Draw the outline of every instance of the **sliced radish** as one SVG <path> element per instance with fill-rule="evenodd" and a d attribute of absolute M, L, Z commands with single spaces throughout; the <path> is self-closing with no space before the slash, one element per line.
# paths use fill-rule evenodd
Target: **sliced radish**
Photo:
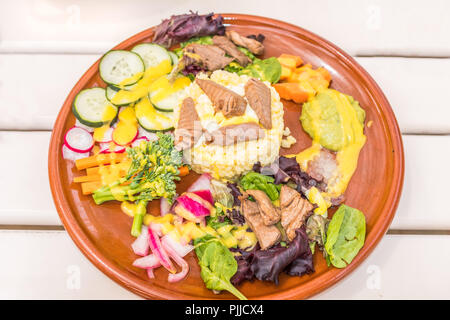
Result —
<path fill-rule="evenodd" d="M 212 178 L 210 174 L 206 173 L 204 173 L 189 187 L 187 191 L 190 192 L 201 190 L 211 190 L 211 180 Z"/>
<path fill-rule="evenodd" d="M 167 253 L 182 269 L 180 272 L 173 274 L 169 274 L 168 278 L 168 282 L 172 283 L 177 282 L 185 278 L 187 275 L 189 271 L 189 266 L 187 262 L 179 255 L 177 253 L 173 248 L 168 245 L 163 244 L 162 245 L 165 250 Z"/>
<path fill-rule="evenodd" d="M 150 223 L 150 225 L 148 229 L 149 233 L 149 245 L 151 249 L 153 254 L 158 258 L 160 262 L 169 272 L 173 273 L 177 272 L 173 265 L 167 253 L 163 247 L 162 246 L 160 239 L 157 234 L 153 231 L 151 227 L 152 223 Z"/>
<path fill-rule="evenodd" d="M 181 204 L 178 203 L 174 208 L 174 212 L 179 216 L 189 221 L 195 222 L 196 223 L 200 223 L 202 219 L 203 218 L 199 217 L 196 216 L 188 210 L 184 208 Z"/>
<path fill-rule="evenodd" d="M 170 212 L 171 206 L 166 198 L 162 197 L 160 200 L 160 215 L 163 216 Z"/>
<path fill-rule="evenodd" d="M 133 242 L 132 247 L 133 250 L 136 255 L 145 256 L 147 256 L 149 252 L 149 234 L 148 229 L 146 226 L 142 226 L 140 235 L 139 235 L 137 239 Z"/>
<path fill-rule="evenodd" d="M 109 142 L 105 143 L 99 143 L 100 149 L 99 153 L 103 153 L 101 154 L 108 153 L 121 153 L 125 152 L 126 148 L 127 147 L 121 146 L 120 146 L 112 142 Z"/>
<path fill-rule="evenodd" d="M 73 127 L 67 131 L 64 140 L 66 146 L 70 149 L 75 152 L 81 153 L 88 152 L 93 148 L 94 144 L 94 140 L 92 136 L 89 132 L 84 129 L 77 127 Z"/>
<path fill-rule="evenodd" d="M 153 268 L 148 268 L 147 270 L 147 274 L 150 279 L 154 279 L 155 277 L 153 272 Z"/>
<path fill-rule="evenodd" d="M 154 141 L 158 140 L 158 136 L 155 133 L 146 131 L 146 130 L 139 126 L 138 132 L 138 136 L 139 138 L 143 137 L 147 138 L 148 141 Z"/>
<path fill-rule="evenodd" d="M 78 127 L 84 129 L 89 132 L 91 133 L 95 131 L 94 130 L 95 128 L 87 126 L 83 124 L 77 119 L 76 118 L 75 127 Z"/>
<path fill-rule="evenodd" d="M 207 201 L 211 204 L 213 205 L 214 204 L 214 200 L 212 194 L 210 190 L 196 190 L 191 192 L 197 195 L 203 199 Z"/>
<path fill-rule="evenodd" d="M 190 192 L 188 192 L 177 198 L 177 201 L 186 209 L 192 213 L 197 217 L 206 216 L 210 214 L 213 207 L 210 202 L 207 201 L 195 194 Z"/>
<path fill-rule="evenodd" d="M 161 238 L 161 242 L 164 247 L 170 246 L 179 256 L 183 257 L 185 256 L 194 249 L 194 246 L 193 246 L 189 244 L 183 244 L 176 240 L 169 234 L 168 234 Z"/>
<path fill-rule="evenodd" d="M 112 135 L 114 128 L 110 127 L 106 128 L 105 127 L 95 128 L 93 136 L 94 140 L 100 143 L 107 143 L 112 141 Z"/>
<path fill-rule="evenodd" d="M 62 150 L 62 155 L 64 159 L 69 160 L 75 161 L 76 160 L 88 157 L 90 156 L 90 153 L 88 152 L 81 153 L 75 152 L 71 150 L 64 144 L 63 143 Z"/>
<path fill-rule="evenodd" d="M 135 139 L 131 145 L 131 147 L 134 147 L 132 148 L 140 146 L 141 142 L 146 141 L 147 141 L 149 140 L 145 137 L 138 137 L 136 140 Z"/>
<path fill-rule="evenodd" d="M 153 254 L 151 254 L 144 257 L 139 258 L 134 261 L 132 265 L 136 267 L 144 269 L 155 268 L 159 267 L 161 265 L 159 260 L 158 257 Z"/>

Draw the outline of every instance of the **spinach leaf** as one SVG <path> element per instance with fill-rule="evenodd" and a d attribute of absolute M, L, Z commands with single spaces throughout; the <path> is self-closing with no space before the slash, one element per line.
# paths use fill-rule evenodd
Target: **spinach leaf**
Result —
<path fill-rule="evenodd" d="M 252 171 L 243 176 L 240 181 L 240 186 L 245 190 L 259 190 L 263 191 L 267 194 L 271 201 L 277 200 L 279 197 L 279 193 L 280 187 L 274 184 L 274 178 L 270 176 L 260 174 Z"/>
<path fill-rule="evenodd" d="M 335 213 L 328 226 L 327 234 L 326 238 L 325 249 L 328 254 L 329 261 L 337 268 L 343 268 L 352 261 L 364 244 L 366 227 L 365 218 L 364 214 L 358 210 L 342 204 Z"/>
<path fill-rule="evenodd" d="M 241 75 L 244 74 L 253 77 L 257 78 L 263 81 L 268 81 L 274 83 L 278 82 L 280 78 L 282 69 L 280 64 L 277 58 L 273 57 L 266 59 L 262 60 L 257 58 L 254 59 L 252 64 L 247 65 L 245 68 L 237 73 Z"/>
<path fill-rule="evenodd" d="M 237 271 L 237 263 L 229 249 L 222 244 L 219 240 L 211 236 L 206 236 L 194 241 L 196 255 L 197 255 L 201 269 L 201 276 L 207 288 L 211 290 L 215 290 L 219 291 L 226 290 L 242 300 L 248 300 L 245 296 L 231 284 L 230 279 Z"/>
<path fill-rule="evenodd" d="M 181 43 L 180 42 L 180 47 L 183 48 L 192 43 L 207 45 L 211 45 L 213 44 L 212 37 L 210 36 L 202 36 L 200 37 L 194 37 L 188 40 Z"/>

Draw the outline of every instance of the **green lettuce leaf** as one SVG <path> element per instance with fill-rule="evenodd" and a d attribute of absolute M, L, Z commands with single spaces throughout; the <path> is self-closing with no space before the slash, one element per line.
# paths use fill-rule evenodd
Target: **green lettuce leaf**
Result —
<path fill-rule="evenodd" d="M 366 228 L 365 216 L 362 212 L 358 210 L 345 205 L 341 205 L 334 215 L 329 224 L 326 238 L 325 249 L 328 255 L 328 258 L 332 265 L 338 268 L 343 268 L 352 261 L 364 244 Z"/>
<path fill-rule="evenodd" d="M 255 58 L 252 64 L 248 65 L 237 73 L 241 75 L 244 74 L 253 77 L 257 78 L 263 81 L 268 81 L 272 83 L 275 83 L 279 81 L 281 74 L 281 65 L 276 57 L 273 57 L 263 60 Z"/>
<path fill-rule="evenodd" d="M 233 255 L 227 247 L 222 244 L 219 240 L 211 236 L 207 236 L 194 240 L 195 251 L 198 258 L 201 269 L 201 276 L 205 284 L 208 289 L 218 291 L 227 290 L 241 300 L 248 300 L 245 296 L 231 284 L 230 280 L 237 270 L 237 263 Z"/>

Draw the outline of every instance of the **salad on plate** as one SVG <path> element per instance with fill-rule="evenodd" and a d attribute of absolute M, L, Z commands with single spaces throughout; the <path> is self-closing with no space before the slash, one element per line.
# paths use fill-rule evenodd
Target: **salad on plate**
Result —
<path fill-rule="evenodd" d="M 74 179 L 83 194 L 90 197 L 98 206 L 111 201 L 118 201 L 122 212 L 133 220 L 130 232 L 135 239 L 130 248 L 136 256 L 133 267 L 144 270 L 151 280 L 157 267 L 167 269 L 167 282 L 177 282 L 189 277 L 190 266 L 184 258 L 189 254 L 195 254 L 206 287 L 218 294 L 225 290 L 242 300 L 247 298 L 238 290 L 241 282 L 257 280 L 278 283 L 280 274 L 297 277 L 314 272 L 313 253 L 319 250 L 330 267 L 346 268 L 364 245 L 366 230 L 365 216 L 362 212 L 345 204 L 345 191 L 357 167 L 359 154 L 365 143 L 365 111 L 354 98 L 329 87 L 333 77 L 325 67 L 316 67 L 287 52 L 277 57 L 263 58 L 265 36 L 261 34 L 241 34 L 225 26 L 220 15 L 191 13 L 168 18 L 155 28 L 153 41 L 138 44 L 129 50 L 112 50 L 103 55 L 99 64 L 99 74 L 105 85 L 81 90 L 74 99 L 72 109 L 77 123 L 65 133 L 61 156 L 68 161 L 73 161 L 79 173 Z M 280 155 L 281 148 L 288 150 L 298 142 L 285 124 L 283 103 L 290 99 L 302 110 L 299 123 L 311 139 L 311 146 L 295 154 Z M 188 175 L 198 175 L 195 181 L 185 192 L 177 191 L 179 182 Z M 159 201 L 159 214 L 148 213 L 147 204 Z"/>

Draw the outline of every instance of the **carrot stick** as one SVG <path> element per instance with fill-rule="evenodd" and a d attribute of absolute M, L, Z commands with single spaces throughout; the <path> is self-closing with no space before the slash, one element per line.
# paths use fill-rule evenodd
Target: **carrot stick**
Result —
<path fill-rule="evenodd" d="M 100 167 L 91 167 L 86 169 L 86 173 L 88 176 L 91 175 L 99 175 L 100 173 Z M 120 168 L 120 172 L 122 175 L 122 173 L 126 174 L 128 168 Z M 110 172 L 110 166 L 108 165 L 103 167 L 105 171 L 106 172 Z"/>
<path fill-rule="evenodd" d="M 81 176 L 75 177 L 73 181 L 76 183 L 88 182 L 93 181 L 97 181 L 101 180 L 101 176 L 98 174 L 93 174 L 89 175 L 89 174 L 85 176 Z"/>
<path fill-rule="evenodd" d="M 185 176 L 189 174 L 189 168 L 186 166 L 181 166 L 183 167 L 179 167 L 179 176 Z"/>
<path fill-rule="evenodd" d="M 101 154 L 92 156 L 85 158 L 79 159 L 75 161 L 76 166 L 78 170 L 82 170 L 88 168 L 98 166 L 104 164 L 109 164 L 114 161 L 119 162 L 123 160 L 123 159 L 127 157 L 126 153 L 119 154 L 113 153 L 109 153 L 111 154 Z"/>
<path fill-rule="evenodd" d="M 102 187 L 102 185 L 101 181 L 93 181 L 91 182 L 85 182 L 81 184 L 82 192 L 84 195 L 88 195 L 91 194 L 98 189 Z"/>

